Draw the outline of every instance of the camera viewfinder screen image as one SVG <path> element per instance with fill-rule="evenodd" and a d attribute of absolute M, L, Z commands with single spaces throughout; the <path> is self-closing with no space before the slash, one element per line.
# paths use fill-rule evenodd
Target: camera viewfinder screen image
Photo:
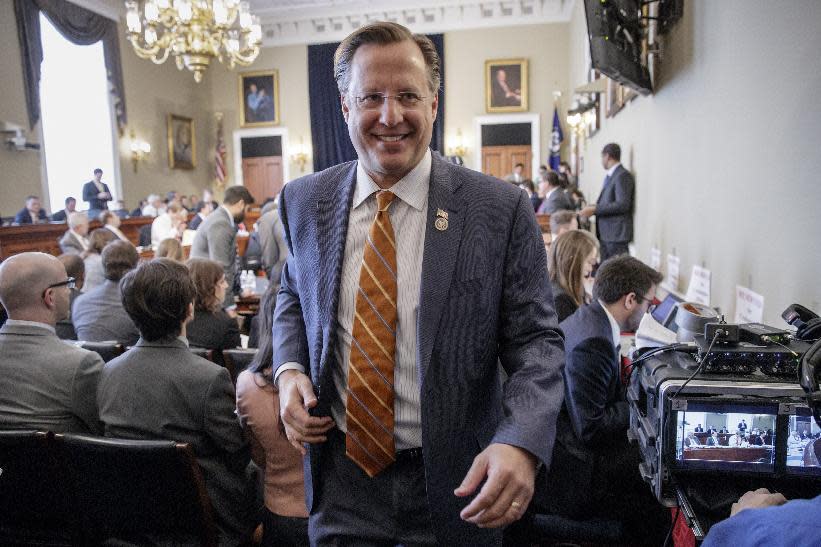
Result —
<path fill-rule="evenodd" d="M 799 408 L 794 416 L 789 416 L 789 426 L 787 444 L 787 469 L 789 473 L 808 474 L 821 476 L 821 430 L 815 422 L 808 408 Z"/>
<path fill-rule="evenodd" d="M 689 402 L 687 411 L 677 411 L 676 458 L 679 467 L 718 470 L 726 469 L 759 472 L 773 472 L 775 467 L 776 419 L 777 408 L 773 405 L 742 405 Z"/>

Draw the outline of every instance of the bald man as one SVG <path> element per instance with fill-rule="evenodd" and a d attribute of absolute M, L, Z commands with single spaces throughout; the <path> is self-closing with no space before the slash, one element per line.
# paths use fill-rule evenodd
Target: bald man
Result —
<path fill-rule="evenodd" d="M 60 341 L 55 332 L 55 326 L 58 321 L 68 316 L 70 295 L 75 280 L 68 277 L 64 266 L 56 257 L 42 253 L 22 253 L 9 258 L 0 265 L 0 300 L 10 317 L 0 330 L 0 413 L 0 429 L 33 429 L 61 432 L 101 433 L 96 402 L 97 387 L 103 362 L 98 354 L 68 345 Z"/>

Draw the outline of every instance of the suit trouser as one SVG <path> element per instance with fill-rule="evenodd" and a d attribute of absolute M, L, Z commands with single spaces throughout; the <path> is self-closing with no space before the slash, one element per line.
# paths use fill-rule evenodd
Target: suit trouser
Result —
<path fill-rule="evenodd" d="M 611 257 L 629 253 L 628 241 L 620 242 L 610 242 L 600 241 L 601 260 L 602 262 Z"/>
<path fill-rule="evenodd" d="M 424 463 L 420 455 L 416 457 L 397 456 L 397 461 L 373 478 L 369 478 L 357 465 L 345 455 L 345 435 L 336 429 L 329 433 L 321 459 L 319 477 L 315 486 L 315 507 L 309 518 L 309 535 L 313 546 L 371 545 L 375 546 L 416 545 L 437 545 L 432 529 L 426 493 Z"/>

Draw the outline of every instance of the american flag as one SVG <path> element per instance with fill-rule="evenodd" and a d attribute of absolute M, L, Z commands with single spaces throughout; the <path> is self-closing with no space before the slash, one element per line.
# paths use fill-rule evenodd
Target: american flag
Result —
<path fill-rule="evenodd" d="M 225 160 L 226 154 L 226 148 L 223 137 L 223 132 L 222 115 L 217 115 L 217 128 L 215 154 L 214 158 L 215 166 L 215 177 L 217 185 L 220 186 L 224 185 L 227 175 Z"/>

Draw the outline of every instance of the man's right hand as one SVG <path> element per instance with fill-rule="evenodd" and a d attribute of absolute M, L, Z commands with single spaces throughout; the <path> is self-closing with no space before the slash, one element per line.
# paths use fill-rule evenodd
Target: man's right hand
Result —
<path fill-rule="evenodd" d="M 747 509 L 768 507 L 781 505 L 787 502 L 786 498 L 781 493 L 772 493 L 765 488 L 761 488 L 754 491 L 748 491 L 740 498 L 738 502 L 733 504 L 731 508 L 731 516 L 735 515 L 741 511 Z"/>
<path fill-rule="evenodd" d="M 314 444 L 324 442 L 328 438 L 324 435 L 335 425 L 331 417 L 313 417 L 307 411 L 316 406 L 318 402 L 313 390 L 313 386 L 309 377 L 298 370 L 286 370 L 280 374 L 277 380 L 280 402 L 280 417 L 287 437 L 290 443 L 304 456 L 307 452 L 302 443 Z"/>

